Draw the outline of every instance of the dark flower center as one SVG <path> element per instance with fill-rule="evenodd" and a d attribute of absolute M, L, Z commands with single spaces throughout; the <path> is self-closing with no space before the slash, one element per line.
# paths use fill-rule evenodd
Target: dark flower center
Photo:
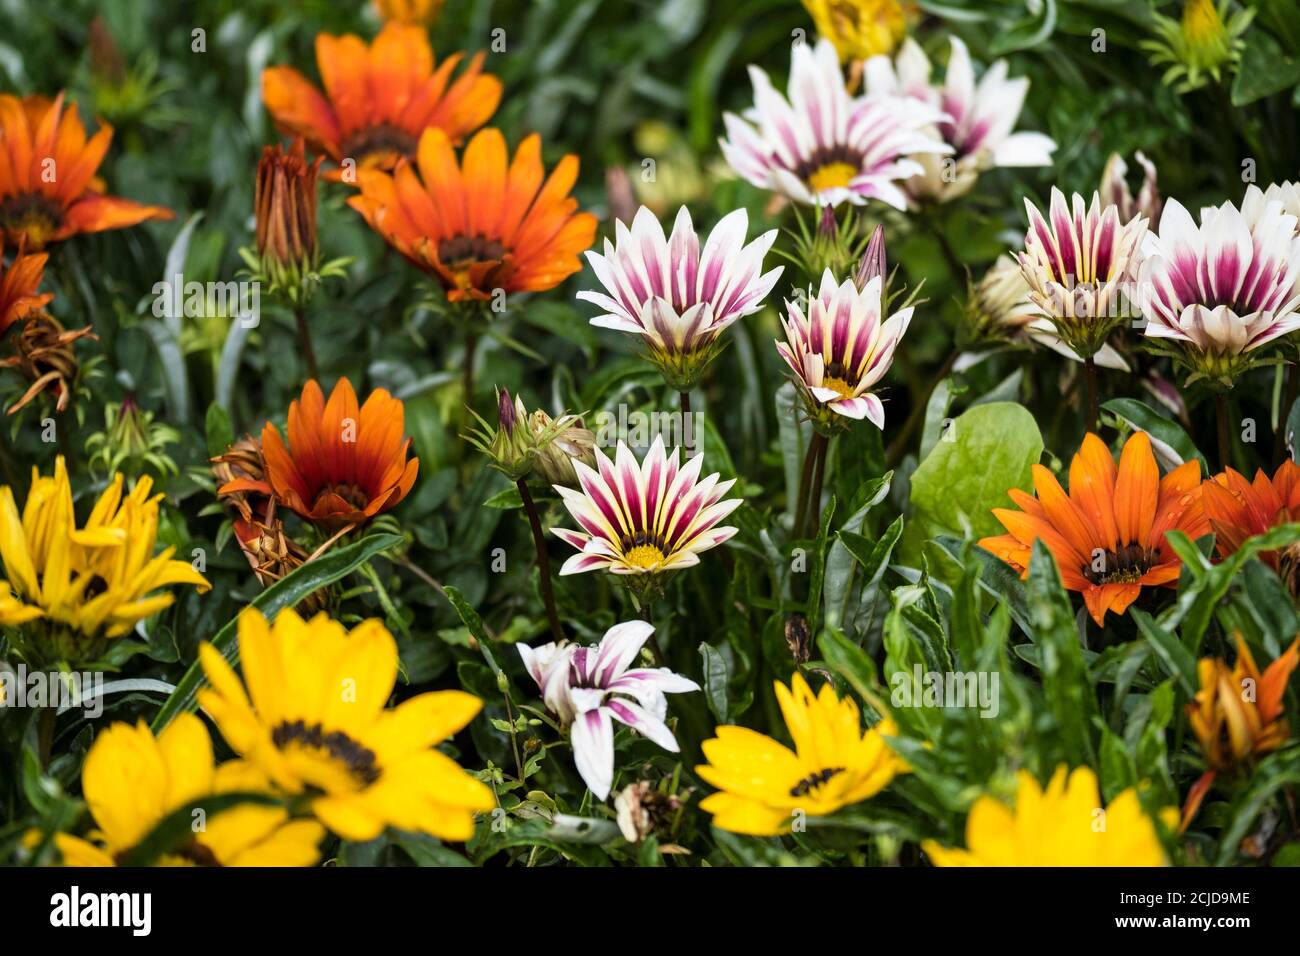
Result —
<path fill-rule="evenodd" d="M 1150 569 L 1157 559 L 1157 553 L 1138 544 L 1130 544 L 1113 551 L 1094 553 L 1094 560 L 1082 568 L 1082 573 L 1086 580 L 1095 585 L 1137 583 Z"/>
<path fill-rule="evenodd" d="M 363 510 L 369 503 L 369 495 L 359 485 L 348 483 L 331 483 L 321 488 L 316 497 L 315 503 L 319 503 L 324 496 L 331 494 L 337 496 L 357 510 Z"/>
<path fill-rule="evenodd" d="M 60 204 L 40 194 L 25 193 L 12 196 L 0 203 L 0 225 L 10 234 L 27 233 L 38 245 L 44 243 L 48 236 L 63 224 L 63 209 Z"/>
<path fill-rule="evenodd" d="M 376 753 L 338 730 L 326 734 L 320 722 L 309 726 L 301 719 L 291 722 L 282 722 L 272 732 L 273 743 L 279 750 L 293 744 L 325 752 L 328 756 L 342 763 L 356 779 L 365 785 L 374 784 L 380 776 Z"/>
<path fill-rule="evenodd" d="M 410 158 L 416 156 L 417 140 L 410 133 L 387 124 L 382 124 L 357 131 L 343 141 L 340 147 L 343 156 L 355 158 L 359 164 L 367 157 L 378 154 L 393 153 Z"/>
<path fill-rule="evenodd" d="M 807 795 L 816 788 L 820 787 L 837 775 L 843 772 L 847 768 L 841 767 L 834 767 L 820 770 L 800 780 L 789 792 L 791 797 L 802 797 Z"/>
<path fill-rule="evenodd" d="M 506 250 L 501 242 L 481 235 L 469 236 L 461 235 L 442 240 L 438 245 L 438 259 L 445 266 L 453 271 L 463 269 L 477 262 L 493 262 L 503 260 Z"/>

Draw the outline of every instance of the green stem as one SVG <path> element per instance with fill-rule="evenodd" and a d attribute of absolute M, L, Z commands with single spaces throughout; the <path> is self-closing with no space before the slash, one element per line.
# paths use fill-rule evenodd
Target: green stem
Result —
<path fill-rule="evenodd" d="M 470 331 L 466 333 L 463 379 L 464 404 L 468 407 L 472 407 L 474 390 L 474 363 L 478 340 L 477 333 Z"/>
<path fill-rule="evenodd" d="M 1229 424 L 1229 410 L 1226 390 L 1215 390 L 1216 429 L 1217 433 L 1219 462 L 1222 469 L 1231 466 L 1231 446 Z"/>
<path fill-rule="evenodd" d="M 1090 355 L 1084 361 L 1084 374 L 1086 393 L 1086 430 L 1092 431 L 1098 428 L 1099 413 L 1098 396 L 1098 375 L 1094 357 Z"/>
<path fill-rule="evenodd" d="M 829 446 L 830 437 L 824 437 L 818 450 L 817 460 L 814 472 L 812 488 L 808 500 L 808 510 L 805 521 L 811 525 L 807 530 L 809 534 L 816 534 L 820 526 L 821 508 L 821 500 L 826 462 Z"/>
<path fill-rule="evenodd" d="M 316 355 L 309 327 L 305 315 L 305 311 L 301 305 L 293 307 L 299 343 L 308 371 L 309 377 L 319 382 L 320 374 Z"/>
<path fill-rule="evenodd" d="M 810 503 L 810 491 L 818 457 L 822 446 L 827 440 L 825 436 L 815 431 L 806 451 L 801 474 L 798 492 L 798 503 L 791 535 L 796 539 L 801 537 Z"/>
<path fill-rule="evenodd" d="M 1286 435 L 1290 410 L 1300 396 L 1300 364 L 1294 363 L 1288 364 L 1285 390 L 1282 404 L 1279 410 L 1277 427 L 1274 434 L 1273 455 L 1274 465 L 1280 465 L 1286 455 Z"/>
<path fill-rule="evenodd" d="M 527 486 L 526 480 L 521 478 L 516 482 L 532 532 L 539 567 L 540 587 L 552 634 L 557 642 L 566 640 L 558 615 L 552 585 L 549 559 L 543 531 L 533 498 Z"/>

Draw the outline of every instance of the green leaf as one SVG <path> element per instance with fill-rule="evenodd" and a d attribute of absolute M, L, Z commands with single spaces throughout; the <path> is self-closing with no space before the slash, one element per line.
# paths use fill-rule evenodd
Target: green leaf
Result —
<path fill-rule="evenodd" d="M 1130 612 L 1139 629 L 1164 663 L 1169 673 L 1177 679 L 1185 692 L 1190 696 L 1195 693 L 1199 682 L 1197 674 L 1197 664 L 1194 655 L 1181 643 L 1176 635 L 1156 621 L 1148 614 L 1135 607 Z"/>
<path fill-rule="evenodd" d="M 263 591 L 248 606 L 260 610 L 270 621 L 285 607 L 293 607 L 313 593 L 342 579 L 372 558 L 400 544 L 404 538 L 397 534 L 376 533 L 352 544 L 328 553 L 298 568 Z M 185 673 L 152 722 L 152 729 L 156 736 L 179 713 L 196 709 L 196 694 L 205 681 L 201 666 L 196 660 Z M 227 623 L 210 641 L 232 666 L 238 665 L 237 617 Z"/>
<path fill-rule="evenodd" d="M 490 497 L 483 503 L 484 507 L 502 510 L 515 510 L 523 507 L 522 497 L 517 486 L 512 484 Z"/>
<path fill-rule="evenodd" d="M 1152 442 L 1153 450 L 1166 466 L 1172 467 L 1195 459 L 1202 464 L 1203 475 L 1210 473 L 1207 461 L 1184 430 L 1166 414 L 1160 413 L 1138 400 L 1127 398 L 1117 398 L 1104 403 L 1102 407 L 1117 416 L 1134 429 L 1146 432 Z"/>
<path fill-rule="evenodd" d="M 1095 694 L 1089 682 L 1086 663 L 1070 600 L 1061 583 L 1059 572 L 1051 553 L 1040 539 L 1035 542 L 1031 557 L 1027 587 L 1034 642 L 1039 649 L 1044 693 L 1060 734 L 1062 747 L 1066 752 L 1086 757 L 1086 762 L 1092 765 L 1094 750 L 1089 732 L 1095 707 Z"/>
<path fill-rule="evenodd" d="M 477 612 L 464 597 L 460 590 L 453 586 L 446 586 L 444 589 L 447 599 L 470 634 L 484 647 L 488 646 L 491 641 L 485 629 L 480 616 Z M 495 663 L 489 660 L 496 671 Z"/>
<path fill-rule="evenodd" d="M 870 701 L 874 695 L 873 688 L 877 682 L 876 667 L 870 656 L 860 647 L 853 643 L 838 630 L 828 629 L 822 632 L 817 641 L 821 656 L 833 669 L 844 677 L 864 701 Z"/>
<path fill-rule="evenodd" d="M 1007 491 L 1012 488 L 1027 490 L 1031 487 L 1031 466 L 1041 458 L 1043 442 L 1032 413 L 1015 403 L 996 402 L 973 407 L 957 418 L 944 430 L 943 437 L 912 475 L 910 500 L 915 512 L 904 538 L 903 554 L 908 563 L 916 565 L 921 542 L 945 533 L 961 536 L 967 531 L 976 538 L 1002 533 L 1003 529 L 991 513 L 992 508 L 1010 506 Z"/>
<path fill-rule="evenodd" d="M 1231 100 L 1235 107 L 1245 106 L 1260 99 L 1291 88 L 1300 82 L 1300 60 L 1286 55 L 1275 39 L 1264 30 L 1256 29 L 1247 33 L 1247 43 L 1232 87 Z"/>
<path fill-rule="evenodd" d="M 726 661 L 717 649 L 702 641 L 698 648 L 702 658 L 704 689 L 708 705 L 715 718 L 722 723 L 727 723 L 729 719 L 728 686 L 730 675 Z"/>
<path fill-rule="evenodd" d="M 213 402 L 208 408 L 205 417 L 205 435 L 207 450 L 209 457 L 215 457 L 224 453 L 234 440 L 233 430 L 229 416 L 225 410 L 220 404 Z"/>

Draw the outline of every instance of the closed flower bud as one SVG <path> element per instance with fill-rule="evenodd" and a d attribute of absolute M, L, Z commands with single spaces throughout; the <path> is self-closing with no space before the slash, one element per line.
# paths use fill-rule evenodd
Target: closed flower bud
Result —
<path fill-rule="evenodd" d="M 288 151 L 279 145 L 265 147 L 257 168 L 255 196 L 256 226 L 256 268 L 261 278 L 269 283 L 271 292 L 282 294 L 295 304 L 303 301 L 308 294 L 319 262 L 316 213 L 316 179 L 323 156 L 309 164 L 305 158 L 304 142 L 300 137 Z"/>
<path fill-rule="evenodd" d="M 578 481 L 573 461 L 578 460 L 591 467 L 595 466 L 595 455 L 596 435 L 584 427 L 583 419 L 566 416 L 572 423 L 556 429 L 556 424 L 544 411 L 538 410 L 533 412 L 529 422 L 530 431 L 538 443 L 536 468 L 548 483 L 568 487 L 577 487 Z"/>

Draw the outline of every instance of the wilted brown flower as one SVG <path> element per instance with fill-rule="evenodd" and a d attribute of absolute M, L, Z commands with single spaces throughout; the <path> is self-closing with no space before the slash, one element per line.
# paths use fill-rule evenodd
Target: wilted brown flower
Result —
<path fill-rule="evenodd" d="M 795 664 L 802 665 L 810 659 L 811 653 L 811 636 L 806 618 L 801 614 L 796 613 L 787 619 L 785 625 L 785 636 L 787 644 Z"/>
<path fill-rule="evenodd" d="M 268 496 L 241 489 L 223 490 L 230 483 L 242 478 L 256 483 L 264 479 L 264 467 L 260 440 L 246 435 L 227 448 L 223 454 L 210 459 L 218 488 L 217 497 L 220 502 L 234 508 L 244 521 L 251 521 L 255 513 L 263 513 Z"/>
<path fill-rule="evenodd" d="M 56 413 L 67 409 L 79 371 L 79 366 L 72 344 L 84 337 L 97 339 L 90 325 L 78 330 L 67 331 L 57 319 L 42 311 L 28 316 L 14 342 L 15 355 L 0 360 L 0 368 L 17 367 L 31 384 L 26 391 L 6 412 L 11 415 L 26 407 L 40 393 L 47 390 L 53 393 L 56 401 Z"/>
<path fill-rule="evenodd" d="M 682 799 L 675 794 L 663 793 L 648 781 L 642 780 L 629 785 L 617 794 L 614 799 L 618 825 L 623 835 L 629 842 L 639 843 L 669 823 L 671 818 L 683 805 Z"/>

